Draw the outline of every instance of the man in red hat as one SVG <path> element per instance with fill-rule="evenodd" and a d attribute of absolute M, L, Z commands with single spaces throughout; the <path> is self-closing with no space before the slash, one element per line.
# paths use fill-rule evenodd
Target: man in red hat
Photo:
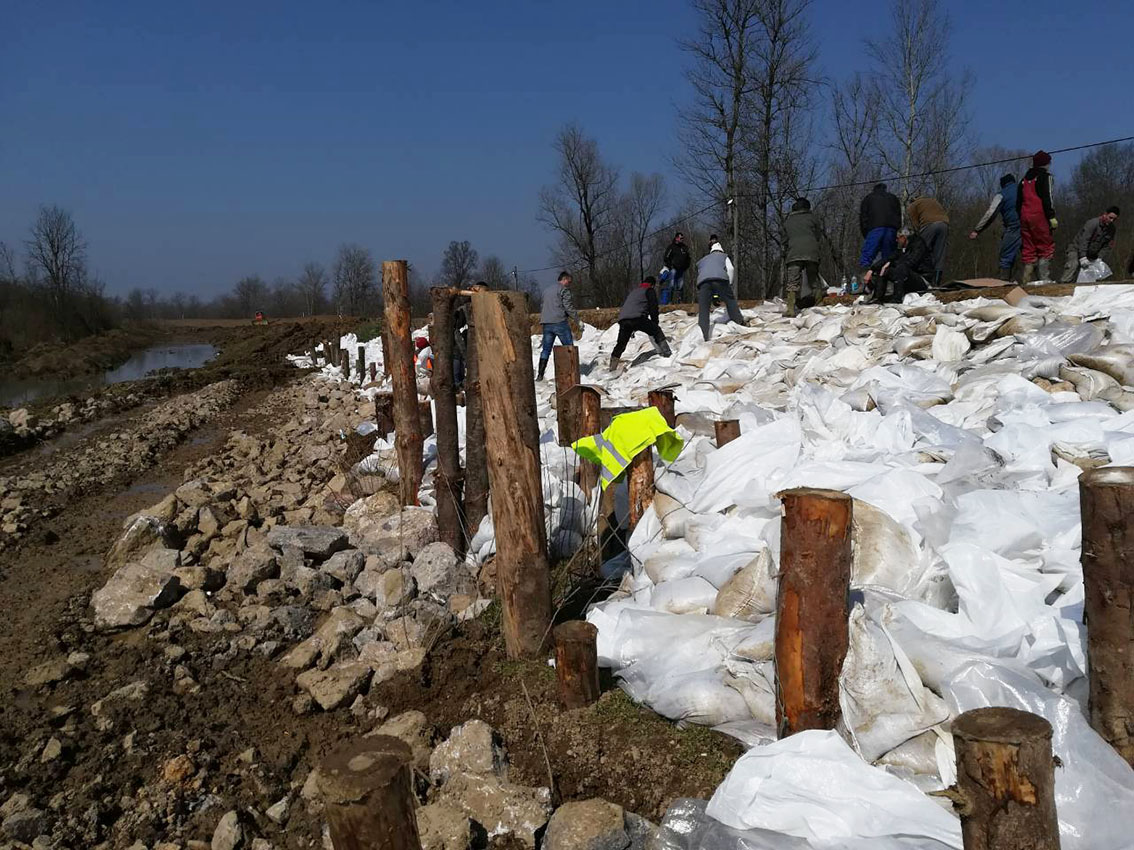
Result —
<path fill-rule="evenodd" d="M 1024 263 L 1023 280 L 1025 284 L 1032 282 L 1033 274 L 1038 270 L 1038 280 L 1051 280 L 1050 263 L 1054 253 L 1053 231 L 1058 225 L 1052 199 L 1053 180 L 1048 169 L 1051 162 L 1051 155 L 1041 149 L 1032 156 L 1032 166 L 1025 174 L 1017 194 L 1016 205 L 1020 220 L 1022 243 L 1021 255 Z"/>

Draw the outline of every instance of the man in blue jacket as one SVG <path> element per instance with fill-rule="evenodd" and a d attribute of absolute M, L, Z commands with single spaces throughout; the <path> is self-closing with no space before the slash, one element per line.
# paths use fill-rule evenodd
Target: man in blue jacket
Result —
<path fill-rule="evenodd" d="M 991 223 L 998 212 L 1004 228 L 1000 245 L 999 268 L 999 278 L 1006 281 L 1011 280 L 1013 266 L 1020 252 L 1021 246 L 1021 233 L 1020 218 L 1016 203 L 1018 190 L 1018 185 L 1013 174 L 1005 174 L 1000 181 L 1000 190 L 993 196 L 990 204 L 983 216 L 969 235 L 969 240 L 975 240 Z"/>
<path fill-rule="evenodd" d="M 897 233 L 902 224 L 902 214 L 901 205 L 897 197 L 888 191 L 885 183 L 878 183 L 863 200 L 860 206 L 860 230 L 864 239 L 860 259 L 860 267 L 865 270 L 870 268 L 878 258 L 886 258 L 894 253 Z"/>

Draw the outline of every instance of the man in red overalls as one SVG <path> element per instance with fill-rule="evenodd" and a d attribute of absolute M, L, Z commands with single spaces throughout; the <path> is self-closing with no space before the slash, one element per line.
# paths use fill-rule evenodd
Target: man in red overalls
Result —
<path fill-rule="evenodd" d="M 1038 269 L 1038 280 L 1051 280 L 1050 263 L 1054 253 L 1053 231 L 1058 225 L 1052 199 L 1053 180 L 1048 170 L 1051 160 L 1051 155 L 1041 149 L 1032 156 L 1032 166 L 1026 173 L 1020 184 L 1016 204 L 1021 226 L 1022 248 L 1021 255 L 1024 263 L 1023 280 L 1025 284 L 1032 282 L 1033 274 Z"/>

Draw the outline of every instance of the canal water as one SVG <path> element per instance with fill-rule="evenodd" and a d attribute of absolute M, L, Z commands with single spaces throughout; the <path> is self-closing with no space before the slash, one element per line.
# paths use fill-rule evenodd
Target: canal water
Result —
<path fill-rule="evenodd" d="M 166 369 L 191 369 L 201 367 L 216 354 L 216 348 L 207 344 L 178 344 L 151 347 L 137 353 L 119 367 L 100 374 L 78 376 L 71 378 L 37 378 L 9 379 L 0 377 L 0 407 L 18 407 L 41 399 L 67 396 L 91 391 L 106 385 L 143 379 L 155 371 Z"/>

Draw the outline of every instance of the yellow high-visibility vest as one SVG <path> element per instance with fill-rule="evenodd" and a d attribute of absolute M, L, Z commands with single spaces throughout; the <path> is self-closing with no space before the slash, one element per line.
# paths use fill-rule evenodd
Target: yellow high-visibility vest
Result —
<path fill-rule="evenodd" d="M 580 457 L 599 464 L 601 484 L 603 491 L 621 476 L 637 454 L 651 445 L 656 445 L 660 456 L 664 462 L 671 462 L 677 458 L 684 446 L 683 438 L 668 425 L 658 409 L 652 406 L 640 410 L 615 416 L 607 429 L 600 434 L 584 437 L 573 443 L 572 447 Z"/>

